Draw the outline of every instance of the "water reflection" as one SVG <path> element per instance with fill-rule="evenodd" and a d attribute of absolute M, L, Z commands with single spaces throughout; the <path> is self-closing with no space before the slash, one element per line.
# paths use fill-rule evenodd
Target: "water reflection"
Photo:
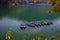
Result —
<path fill-rule="evenodd" d="M 17 20 L 17 19 L 13 19 L 13 18 L 7 18 L 7 17 L 0 19 L 0 32 L 2 35 L 1 35 L 1 38 L 3 35 L 6 34 L 7 31 L 11 28 L 12 28 L 12 33 L 15 38 L 15 39 L 20 39 L 23 38 L 25 36 L 25 38 L 27 38 L 31 36 L 31 37 L 35 35 L 36 36 L 36 35 L 40 35 L 41 32 L 43 35 L 47 35 L 47 36 L 59 36 L 60 35 L 60 27 L 59 27 L 60 26 L 60 19 L 57 19 L 53 21 L 54 24 L 50 26 L 43 26 L 43 27 L 39 27 L 37 28 L 36 26 L 35 28 L 30 28 L 30 27 L 27 27 L 27 29 L 24 30 L 22 30 L 19 28 L 19 25 L 20 23 L 23 23 L 27 21 Z M 58 29 L 58 32 L 57 32 Z M 23 35 L 25 35 L 23 36 Z M 27 36 L 29 36 L 27 37 Z M 20 38 L 20 37 L 22 37 Z"/>

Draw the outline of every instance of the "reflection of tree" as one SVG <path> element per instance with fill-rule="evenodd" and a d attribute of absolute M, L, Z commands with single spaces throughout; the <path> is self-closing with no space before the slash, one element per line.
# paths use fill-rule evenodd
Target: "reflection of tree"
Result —
<path fill-rule="evenodd" d="M 53 36 L 49 39 L 51 40 L 55 40 L 55 37 Z"/>
<path fill-rule="evenodd" d="M 14 40 L 12 34 L 11 35 L 12 28 L 11 28 L 7 31 L 6 36 L 6 40 Z"/>
<path fill-rule="evenodd" d="M 34 3 L 37 3 L 37 0 L 33 0 Z"/>
<path fill-rule="evenodd" d="M 54 6 L 56 4 L 60 4 L 60 0 L 48 0 L 48 3 L 52 5 L 50 6 Z"/>
<path fill-rule="evenodd" d="M 56 38 L 56 40 L 60 40 L 60 36 Z"/>
<path fill-rule="evenodd" d="M 60 12 L 60 0 L 48 0 L 49 5 L 50 3 L 51 9 L 48 10 L 48 13 L 55 12 Z"/>

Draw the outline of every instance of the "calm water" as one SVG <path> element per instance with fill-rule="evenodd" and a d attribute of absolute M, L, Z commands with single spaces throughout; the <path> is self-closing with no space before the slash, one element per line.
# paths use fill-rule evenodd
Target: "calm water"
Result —
<path fill-rule="evenodd" d="M 35 37 L 40 35 L 41 33 L 45 36 L 49 37 L 53 36 L 57 37 L 58 35 L 59 37 L 60 31 L 59 27 L 60 29 L 59 25 L 60 27 L 60 13 L 54 13 L 48 14 L 47 11 L 50 7 L 49 5 L 24 5 L 26 6 L 22 6 L 8 7 L 0 7 L 0 36 L 1 34 L 0 38 L 1 40 L 5 40 L 5 36 L 7 31 L 11 28 L 12 33 L 11 31 L 11 33 L 14 39 L 15 40 L 26 40 L 24 39 L 29 40 L 30 40 Z M 24 30 L 22 30 L 19 28 L 19 24 L 26 22 L 32 21 L 36 21 L 45 20 L 45 19 L 49 19 L 53 21 L 54 24 L 49 26 L 38 27 L 37 29 L 37 27 L 33 28 L 31 28 L 29 27 Z M 58 29 L 59 32 L 57 32 Z"/>

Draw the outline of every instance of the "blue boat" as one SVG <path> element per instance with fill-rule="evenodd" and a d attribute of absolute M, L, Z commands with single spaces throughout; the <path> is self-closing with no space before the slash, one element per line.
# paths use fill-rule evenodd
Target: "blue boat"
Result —
<path fill-rule="evenodd" d="M 26 24 L 30 27 L 35 27 L 35 26 L 34 22 L 33 22 Z"/>
<path fill-rule="evenodd" d="M 34 23 L 36 27 L 37 25 L 37 27 L 41 25 L 41 23 L 42 22 L 36 21 Z"/>
<path fill-rule="evenodd" d="M 50 20 L 44 20 L 44 25 L 50 25 L 54 23 Z"/>
<path fill-rule="evenodd" d="M 19 25 L 21 29 L 26 29 L 27 27 L 27 25 L 25 24 L 19 24 Z"/>
<path fill-rule="evenodd" d="M 34 27 L 32 28 L 36 27 L 40 27 L 38 26 L 42 27 L 46 25 L 48 25 L 48 26 L 54 23 L 50 20 L 45 20 L 43 21 L 35 21 L 27 23 L 19 24 L 19 25 L 22 30 L 27 28 L 28 27 Z"/>

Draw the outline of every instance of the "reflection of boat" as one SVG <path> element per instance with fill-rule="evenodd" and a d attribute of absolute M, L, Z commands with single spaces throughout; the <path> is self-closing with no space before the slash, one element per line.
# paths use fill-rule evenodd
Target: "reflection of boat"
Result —
<path fill-rule="evenodd" d="M 36 27 L 40 26 L 41 23 L 38 21 L 33 22 L 35 23 L 35 26 L 38 26 Z"/>
<path fill-rule="evenodd" d="M 34 22 L 29 23 L 27 25 L 31 27 L 35 27 L 35 26 Z"/>
<path fill-rule="evenodd" d="M 21 24 L 19 25 L 22 30 L 27 28 L 27 25 L 23 24 Z"/>
<path fill-rule="evenodd" d="M 44 25 L 49 25 L 53 24 L 52 21 L 48 20 L 44 20 Z"/>
<path fill-rule="evenodd" d="M 44 20 L 43 22 L 39 21 L 35 21 L 28 23 L 25 24 L 25 23 L 19 25 L 20 28 L 22 29 L 26 29 L 28 27 L 37 27 L 41 26 L 50 25 L 54 23 L 50 20 Z"/>

